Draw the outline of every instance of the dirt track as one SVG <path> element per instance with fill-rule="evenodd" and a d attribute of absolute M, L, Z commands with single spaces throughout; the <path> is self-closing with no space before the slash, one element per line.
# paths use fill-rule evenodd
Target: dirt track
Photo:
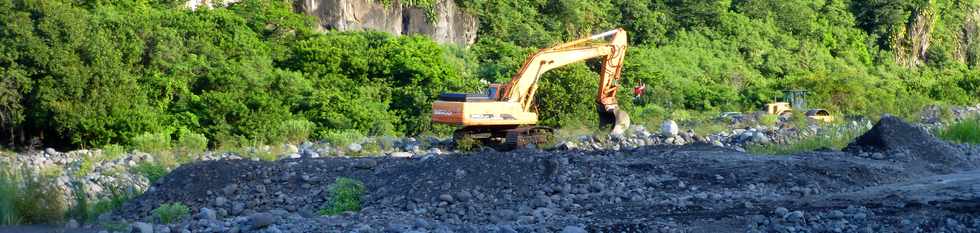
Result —
<path fill-rule="evenodd" d="M 814 152 L 791 156 L 766 156 L 750 155 L 706 145 L 644 147 L 633 150 L 588 152 L 570 151 L 544 152 L 540 151 L 490 152 L 412 160 L 385 158 L 342 159 L 336 158 L 289 160 L 270 162 L 235 160 L 204 162 L 179 168 L 140 197 L 128 203 L 118 215 L 131 220 L 146 220 L 150 209 L 167 202 L 183 202 L 198 210 L 203 207 L 218 210 L 218 219 L 189 221 L 174 227 L 193 231 L 264 230 L 255 228 L 255 213 L 270 213 L 276 219 L 271 227 L 286 232 L 380 231 L 403 232 L 550 232 L 581 228 L 591 231 L 622 232 L 977 232 L 980 227 L 980 172 L 977 165 L 978 148 L 948 145 L 918 131 L 894 135 L 894 129 L 909 130 L 900 122 L 885 122 L 864 137 L 879 144 L 859 141 L 846 152 Z M 369 189 L 362 212 L 334 217 L 319 217 L 313 214 L 326 200 L 325 187 L 341 176 L 362 180 Z M 880 153 L 886 156 L 862 157 L 862 153 Z"/>

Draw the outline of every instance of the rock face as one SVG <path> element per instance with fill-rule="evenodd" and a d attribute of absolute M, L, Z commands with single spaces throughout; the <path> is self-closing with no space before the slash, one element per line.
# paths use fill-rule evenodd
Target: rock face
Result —
<path fill-rule="evenodd" d="M 339 30 L 343 31 L 356 30 L 374 30 L 387 32 L 398 35 L 405 35 L 418 34 L 425 35 L 441 43 L 452 43 L 460 45 L 467 45 L 473 43 L 476 37 L 477 29 L 477 17 L 462 12 L 452 0 L 437 0 L 431 11 L 407 6 L 396 0 L 388 6 L 376 0 L 297 0 L 295 4 L 296 10 L 317 18 L 319 30 Z"/>
<path fill-rule="evenodd" d="M 227 6 L 233 3 L 240 2 L 242 0 L 189 0 L 184 4 L 188 9 L 195 10 L 202 7 L 209 8 L 217 7 L 222 6 Z"/>

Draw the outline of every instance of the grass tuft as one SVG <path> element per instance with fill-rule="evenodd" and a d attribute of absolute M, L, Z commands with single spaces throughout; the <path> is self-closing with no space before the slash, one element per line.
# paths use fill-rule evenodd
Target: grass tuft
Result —
<path fill-rule="evenodd" d="M 361 210 L 361 197 L 366 191 L 365 185 L 361 182 L 350 178 L 338 177 L 335 182 L 328 187 L 328 192 L 330 196 L 329 200 L 320 211 L 320 215 L 335 215 L 349 211 L 357 211 Z"/>
<path fill-rule="evenodd" d="M 61 172 L 54 169 L 45 169 L 39 171 L 24 169 L 19 169 L 4 163 L 0 163 L 0 225 L 55 223 L 62 221 L 65 213 L 66 204 L 62 197 L 63 191 L 57 187 L 57 176 L 52 174 Z"/>
<path fill-rule="evenodd" d="M 153 215 L 163 224 L 169 224 L 177 222 L 183 219 L 189 215 L 190 211 L 189 207 L 186 206 L 180 203 L 172 203 L 168 204 L 163 204 L 158 207 L 152 211 Z"/>
<path fill-rule="evenodd" d="M 143 162 L 132 168 L 137 173 L 142 175 L 148 179 L 152 183 L 158 180 L 164 176 L 168 173 L 167 167 L 158 163 Z"/>
<path fill-rule="evenodd" d="M 853 129 L 845 127 L 840 127 L 830 132 L 799 139 L 783 144 L 749 144 L 746 149 L 751 153 L 756 154 L 787 155 L 816 150 L 821 149 L 825 149 L 840 150 L 857 137 L 864 133 L 866 129 Z"/>
<path fill-rule="evenodd" d="M 937 136 L 945 140 L 959 143 L 980 144 L 980 117 L 974 117 L 976 118 L 969 119 L 954 123 L 943 129 L 938 131 Z"/>

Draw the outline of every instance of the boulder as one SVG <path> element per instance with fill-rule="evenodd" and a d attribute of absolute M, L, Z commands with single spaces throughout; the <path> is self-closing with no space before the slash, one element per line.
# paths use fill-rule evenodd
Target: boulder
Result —
<path fill-rule="evenodd" d="M 679 127 L 675 121 L 671 120 L 667 120 L 662 123 L 661 128 L 661 134 L 665 137 L 672 137 L 677 136 L 680 130 Z"/>

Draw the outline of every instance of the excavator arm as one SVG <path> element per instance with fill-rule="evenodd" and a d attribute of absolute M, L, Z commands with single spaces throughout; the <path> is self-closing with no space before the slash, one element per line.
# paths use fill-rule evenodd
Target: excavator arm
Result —
<path fill-rule="evenodd" d="M 540 77 L 544 72 L 570 64 L 594 58 L 604 57 L 603 67 L 599 79 L 599 89 L 597 95 L 597 101 L 607 110 L 617 109 L 617 102 L 615 96 L 618 89 L 618 81 L 620 77 L 621 69 L 627 47 L 626 32 L 620 28 L 611 31 L 544 49 L 530 56 L 519 71 L 512 79 L 503 97 L 505 101 L 519 102 L 525 110 L 530 110 Z M 607 42 L 593 43 L 594 40 L 609 38 Z"/>
<path fill-rule="evenodd" d="M 629 124 L 629 118 L 627 114 L 619 110 L 616 95 L 619 88 L 619 81 L 623 62 L 628 44 L 625 30 L 617 29 L 577 40 L 565 43 L 549 48 L 543 49 L 532 55 L 525 61 L 522 67 L 511 80 L 506 91 L 502 97 L 504 101 L 520 103 L 524 111 L 529 111 L 533 105 L 534 97 L 542 74 L 550 70 L 570 64 L 594 58 L 603 58 L 603 65 L 599 79 L 599 88 L 596 99 L 599 108 L 600 120 L 604 118 L 614 118 L 616 123 L 612 133 L 622 133 Z M 606 39 L 602 42 L 595 42 L 601 39 Z"/>

